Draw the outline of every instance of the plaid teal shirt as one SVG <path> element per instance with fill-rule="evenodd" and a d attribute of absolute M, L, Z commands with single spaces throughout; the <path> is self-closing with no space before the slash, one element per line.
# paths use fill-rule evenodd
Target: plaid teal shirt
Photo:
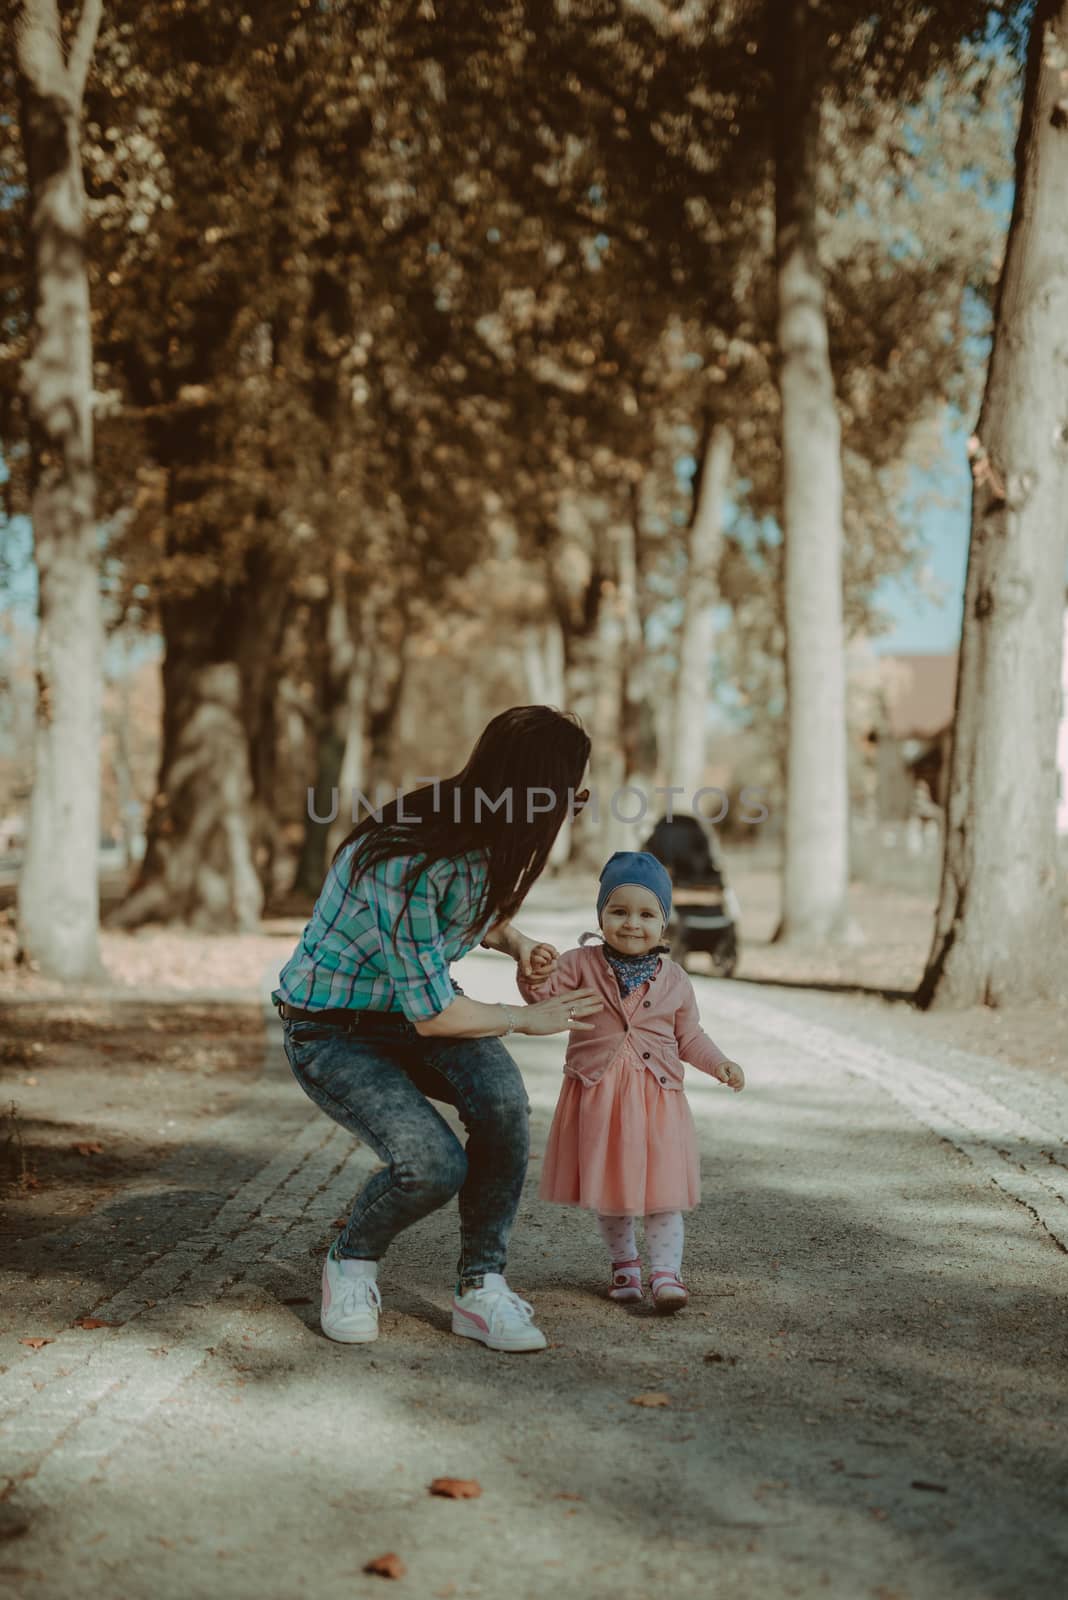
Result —
<path fill-rule="evenodd" d="M 468 938 L 461 938 L 463 927 L 486 882 L 486 862 L 481 850 L 435 863 L 415 880 L 410 908 L 401 919 L 394 939 L 390 931 L 404 900 L 402 881 L 414 858 L 406 855 L 381 862 L 360 875 L 354 888 L 348 884 L 352 845 L 332 865 L 294 954 L 282 969 L 275 997 L 301 1009 L 314 1010 L 345 1007 L 400 1012 L 413 1023 L 441 1013 L 461 991 L 451 978 L 448 965 L 476 947 L 499 918 L 492 916 Z"/>

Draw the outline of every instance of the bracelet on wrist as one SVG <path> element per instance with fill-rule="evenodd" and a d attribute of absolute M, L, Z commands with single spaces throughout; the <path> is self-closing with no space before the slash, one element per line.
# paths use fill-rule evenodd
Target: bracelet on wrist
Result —
<path fill-rule="evenodd" d="M 517 1031 L 517 1018 L 513 1009 L 505 1003 L 501 1002 L 500 1007 L 504 1011 L 508 1025 L 504 1031 L 499 1037 L 507 1037 Z"/>

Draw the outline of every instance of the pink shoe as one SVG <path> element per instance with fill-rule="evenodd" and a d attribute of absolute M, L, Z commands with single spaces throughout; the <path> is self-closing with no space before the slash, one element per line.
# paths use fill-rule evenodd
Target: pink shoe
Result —
<path fill-rule="evenodd" d="M 652 1272 L 650 1282 L 654 1305 L 659 1312 L 672 1313 L 686 1306 L 689 1298 L 688 1291 L 676 1274 L 667 1272 Z"/>
<path fill-rule="evenodd" d="M 611 1299 L 622 1302 L 636 1301 L 643 1298 L 640 1261 L 636 1260 L 625 1262 L 613 1263 L 612 1282 L 608 1292 Z"/>

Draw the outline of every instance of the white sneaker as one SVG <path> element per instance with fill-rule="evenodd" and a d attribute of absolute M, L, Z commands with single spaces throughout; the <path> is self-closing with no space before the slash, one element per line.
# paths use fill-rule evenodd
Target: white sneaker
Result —
<path fill-rule="evenodd" d="M 338 1342 L 355 1344 L 374 1341 L 378 1335 L 378 1318 L 381 1305 L 381 1297 L 373 1271 L 352 1275 L 345 1272 L 335 1253 L 335 1244 L 330 1247 L 323 1267 L 322 1282 L 321 1329 L 326 1336 Z"/>
<path fill-rule="evenodd" d="M 473 1288 L 453 1298 L 452 1331 L 462 1336 L 479 1340 L 492 1349 L 511 1352 L 542 1350 L 548 1342 L 545 1336 L 533 1323 L 533 1308 L 509 1288 L 503 1274 L 485 1273 L 482 1288 Z"/>

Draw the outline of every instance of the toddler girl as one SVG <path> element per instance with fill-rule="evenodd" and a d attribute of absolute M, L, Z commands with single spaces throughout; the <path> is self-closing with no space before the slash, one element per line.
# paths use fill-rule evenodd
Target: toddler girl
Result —
<path fill-rule="evenodd" d="M 702 1030 L 693 986 L 683 969 L 667 958 L 661 941 L 671 909 L 671 882 L 665 867 L 648 852 L 615 852 L 601 872 L 597 911 L 603 944 L 590 946 L 594 934 L 583 935 L 578 948 L 563 953 L 551 975 L 539 975 L 536 956 L 531 977 L 516 980 L 528 1003 L 573 989 L 597 989 L 606 999 L 603 1009 L 586 1022 L 573 1021 L 564 1063 L 564 1078 L 543 1161 L 540 1198 L 594 1210 L 612 1262 L 611 1298 L 625 1302 L 642 1299 L 641 1267 L 635 1234 L 635 1218 L 643 1216 L 653 1302 L 659 1311 L 676 1311 L 687 1303 L 688 1293 L 680 1278 L 684 1232 L 682 1215 L 699 1200 L 699 1162 L 693 1117 L 683 1091 L 684 1061 L 740 1092 L 745 1075 Z"/>

